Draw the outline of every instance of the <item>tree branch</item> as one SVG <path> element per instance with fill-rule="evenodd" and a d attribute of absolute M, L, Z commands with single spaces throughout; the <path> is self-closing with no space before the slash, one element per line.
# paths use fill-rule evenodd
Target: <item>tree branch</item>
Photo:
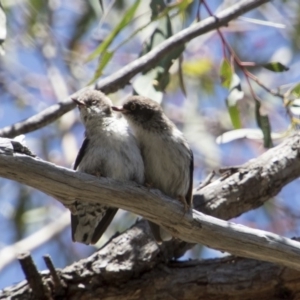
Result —
<path fill-rule="evenodd" d="M 51 291 L 54 299 L 76 299 L 110 299 L 127 300 L 144 299 L 148 300 L 157 299 L 212 299 L 216 300 L 231 299 L 259 299 L 263 300 L 276 299 L 292 299 L 292 296 L 300 292 L 300 272 L 263 262 L 229 256 L 225 258 L 202 261 L 172 262 L 165 264 L 158 245 L 150 238 L 147 223 L 142 221 L 112 240 L 107 245 L 88 258 L 75 263 L 61 270 L 56 270 L 56 274 L 60 279 L 62 288 L 59 295 L 55 291 L 52 275 L 44 271 L 41 275 L 44 283 Z M 24 281 L 15 286 L 7 288 L 0 294 L 0 299 L 32 299 L 33 294 L 27 282 Z M 166 249 L 165 243 L 161 248 Z"/>
<path fill-rule="evenodd" d="M 145 55 L 134 61 L 123 68 L 119 71 L 103 79 L 99 80 L 96 85 L 96 89 L 100 89 L 105 93 L 110 93 L 114 92 L 128 84 L 129 80 L 138 73 L 152 68 L 156 65 L 157 61 L 164 57 L 170 51 L 182 45 L 198 36 L 227 25 L 232 20 L 247 12 L 252 10 L 257 7 L 270 1 L 268 0 L 243 0 L 222 11 L 214 16 L 206 18 L 206 19 L 191 26 L 175 34 L 157 46 Z"/>
<path fill-rule="evenodd" d="M 105 204 L 131 211 L 165 227 L 175 236 L 185 241 L 193 243 L 200 243 L 216 249 L 229 252 L 235 255 L 258 259 L 276 263 L 295 269 L 300 269 L 300 243 L 274 234 L 223 221 L 203 214 L 194 210 L 192 214 L 182 214 L 183 209 L 180 203 L 163 195 L 157 190 L 151 190 L 133 183 L 120 182 L 107 178 L 97 178 L 87 174 L 81 173 L 51 164 L 35 158 L 15 153 L 11 155 L 8 150 L 3 152 L 0 156 L 0 176 L 11 179 L 38 189 L 56 198 L 66 206 L 70 206 L 75 199 L 83 199 L 87 202 Z M 231 175 L 223 181 L 214 182 L 203 189 L 202 193 L 204 198 L 209 199 L 218 184 L 226 188 L 227 184 L 231 186 L 231 192 L 241 195 L 252 192 L 246 183 L 248 178 L 253 179 L 253 172 L 248 176 L 247 168 L 251 166 L 259 171 L 260 177 L 264 179 L 255 189 L 263 189 L 261 195 L 266 199 L 266 193 L 274 186 L 278 190 L 300 174 L 300 136 L 296 134 L 277 147 L 268 151 L 259 158 L 251 161 L 247 164 L 236 174 Z M 269 175 L 262 173 L 263 166 L 270 157 Z M 284 154 L 284 164 L 278 161 L 278 153 Z M 258 173 L 254 173 L 254 178 L 259 177 Z M 226 198 L 220 198 L 221 202 L 225 202 Z M 234 201 L 242 201 L 239 197 Z M 233 201 L 229 196 L 228 202 Z"/>
<path fill-rule="evenodd" d="M 300 176 L 300 168 L 299 151 L 300 145 L 299 134 L 295 134 L 287 139 L 276 147 L 269 150 L 259 157 L 251 160 L 238 168 L 228 168 L 228 175 L 225 174 L 220 178 L 200 190 L 194 193 L 194 208 L 204 213 L 214 216 L 218 218 L 227 220 L 238 216 L 245 212 L 259 207 L 267 201 L 278 194 L 284 186 Z"/>
<path fill-rule="evenodd" d="M 212 17 L 210 17 L 190 27 L 179 32 L 163 42 L 154 49 L 148 53 L 132 62 L 117 72 L 97 82 L 94 88 L 102 91 L 107 94 L 114 92 L 128 84 L 131 79 L 140 72 L 148 70 L 156 66 L 157 61 L 159 60 L 169 53 L 169 51 L 187 42 L 200 35 L 221 27 L 226 25 L 227 23 L 241 15 L 261 5 L 270 1 L 271 0 L 243 0 L 236 4 L 235 4 Z M 0 132 L 0 136 L 5 137 L 12 137 L 39 129 L 51 123 L 75 107 L 74 103 L 72 102 L 71 97 L 75 97 L 77 92 L 64 101 L 60 102 L 25 120 L 4 128 Z M 92 88 L 91 86 L 86 88 Z"/>

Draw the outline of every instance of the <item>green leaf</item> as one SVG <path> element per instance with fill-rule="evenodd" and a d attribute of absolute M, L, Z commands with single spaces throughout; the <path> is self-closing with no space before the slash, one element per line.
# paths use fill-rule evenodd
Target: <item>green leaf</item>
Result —
<path fill-rule="evenodd" d="M 113 52 L 115 52 L 119 49 L 125 44 L 129 41 L 138 33 L 147 27 L 152 23 L 167 16 L 170 11 L 172 11 L 172 12 L 177 9 L 179 13 L 182 12 L 184 12 L 186 7 L 191 3 L 194 1 L 192 0 L 182 0 L 184 1 L 179 1 L 179 2 L 166 7 L 165 8 L 162 12 L 145 24 L 138 28 L 134 31 L 123 41 L 114 48 Z M 174 16 L 175 18 L 177 14 L 175 12 L 173 15 L 172 13 L 172 19 Z M 119 2 L 116 3 L 116 4 L 117 5 Z"/>
<path fill-rule="evenodd" d="M 168 55 L 164 57 L 156 64 L 162 68 L 156 68 L 157 74 L 155 78 L 155 89 L 160 91 L 164 91 L 169 82 L 169 70 L 174 61 L 181 55 L 184 50 L 184 46 L 178 46 L 168 53 Z M 161 43 L 173 35 L 172 24 L 169 15 L 165 15 L 167 16 L 160 20 L 156 28 L 150 38 L 150 42 L 146 44 L 142 52 L 142 55 L 147 53 L 153 49 Z"/>
<path fill-rule="evenodd" d="M 129 23 L 132 19 L 141 1 L 142 0 L 137 0 L 124 14 L 121 20 L 104 41 L 91 53 L 87 59 L 87 61 L 90 61 L 96 58 L 106 51 L 116 37 Z"/>
<path fill-rule="evenodd" d="M 33 24 L 34 26 L 37 22 L 38 21 L 42 19 L 47 11 L 48 7 L 48 3 L 46 1 L 34 0 L 29 0 L 29 6 L 28 4 L 29 9 L 29 13 L 27 15 L 27 27 L 28 25 L 27 31 L 29 32 L 33 30 Z"/>
<path fill-rule="evenodd" d="M 265 68 L 271 71 L 276 72 L 284 72 L 289 70 L 289 68 L 279 62 L 272 62 L 268 63 L 262 66 Z"/>
<path fill-rule="evenodd" d="M 239 129 L 242 127 L 240 117 L 240 113 L 238 107 L 238 101 L 242 99 L 244 97 L 244 93 L 241 88 L 241 84 L 240 79 L 237 74 L 233 73 L 232 73 L 228 88 L 229 88 L 229 93 L 226 102 L 228 110 L 231 120 L 232 124 L 235 129 Z M 227 77 L 230 72 L 228 68 L 228 64 L 223 62 L 220 70 L 224 69 L 224 73 L 225 75 L 227 71 Z M 228 83 L 225 84 L 228 85 Z M 230 68 L 231 70 L 231 65 Z"/>
<path fill-rule="evenodd" d="M 261 105 L 260 101 L 256 100 L 255 101 L 255 110 L 256 120 L 258 125 L 262 131 L 264 139 L 264 147 L 267 148 L 271 148 L 273 145 L 271 134 L 271 127 L 269 119 L 267 115 L 261 113 Z"/>
<path fill-rule="evenodd" d="M 114 52 L 107 51 L 102 54 L 104 55 L 102 55 L 97 68 L 92 79 L 88 84 L 89 85 L 90 85 L 98 79 L 102 74 L 102 72 L 105 67 L 113 56 Z"/>
<path fill-rule="evenodd" d="M 180 11 L 185 11 L 189 5 L 194 1 L 192 0 L 183 0 L 181 1 L 177 1 L 176 5 L 177 5 Z"/>
<path fill-rule="evenodd" d="M 150 71 L 145 72 L 134 81 L 133 85 L 136 92 L 140 95 L 147 96 L 151 98 L 148 93 L 151 93 L 158 103 L 162 98 L 162 94 L 161 92 L 165 90 L 170 81 L 170 77 L 169 70 L 175 59 L 177 59 L 182 53 L 184 49 L 184 46 L 178 46 L 168 53 L 169 54 L 157 62 L 156 67 Z M 141 56 L 147 53 L 164 41 L 173 35 L 172 27 L 170 18 L 167 14 L 164 18 L 160 19 L 156 28 L 150 38 L 149 42 L 145 43 L 143 50 L 140 55 Z"/>
<path fill-rule="evenodd" d="M 222 86 L 223 86 L 228 89 L 229 89 L 232 81 L 233 73 L 232 67 L 229 61 L 226 58 L 222 61 L 220 69 L 220 74 Z"/>
<path fill-rule="evenodd" d="M 238 129 L 242 127 L 241 125 L 240 114 L 239 110 L 237 106 L 238 105 L 232 105 L 234 106 L 228 105 L 227 106 L 228 110 L 231 120 L 232 124 L 235 129 Z"/>
<path fill-rule="evenodd" d="M 187 8 L 193 1 L 194 0 L 186 0 L 176 1 L 176 2 L 166 6 L 165 1 L 163 0 L 152 0 L 150 4 L 151 12 L 152 12 L 151 16 L 151 20 L 154 20 L 160 17 L 161 16 L 166 15 L 172 10 L 177 9 L 179 13 L 181 12 L 185 12 Z"/>
<path fill-rule="evenodd" d="M 152 13 L 151 16 L 151 20 L 155 19 L 166 7 L 164 0 L 152 0 L 150 3 L 150 8 Z"/>
<path fill-rule="evenodd" d="M 207 58 L 202 58 L 204 59 L 201 59 L 186 61 L 183 62 L 182 67 L 184 74 L 193 77 L 200 77 L 205 74 L 209 72 L 212 68 L 213 64 L 212 65 L 212 61 Z"/>
<path fill-rule="evenodd" d="M 300 83 L 299 83 L 295 85 L 289 93 L 290 94 L 294 96 L 296 98 L 300 98 Z"/>

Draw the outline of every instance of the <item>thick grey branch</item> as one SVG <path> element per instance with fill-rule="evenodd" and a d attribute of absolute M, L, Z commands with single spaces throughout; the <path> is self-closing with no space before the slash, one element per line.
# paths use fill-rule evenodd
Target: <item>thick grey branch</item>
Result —
<path fill-rule="evenodd" d="M 71 204 L 74 199 L 84 199 L 88 202 L 101 203 L 121 208 L 133 212 L 161 225 L 167 228 L 177 237 L 188 242 L 203 244 L 213 248 L 229 252 L 235 255 L 258 259 L 276 263 L 292 268 L 300 270 L 300 243 L 277 235 L 220 220 L 203 214 L 194 210 L 192 215 L 182 213 L 183 209 L 180 203 L 162 195 L 156 190 L 150 190 L 139 185 L 119 182 L 106 178 L 97 178 L 87 174 L 78 173 L 34 158 L 19 154 L 10 155 L 4 151 L 0 158 L 0 176 L 23 183 L 38 189 L 58 199 L 67 206 Z M 261 187 L 267 191 L 272 184 L 272 177 L 277 178 L 281 177 L 281 181 L 275 180 L 276 185 L 290 182 L 300 170 L 299 148 L 299 135 L 295 135 L 279 146 L 269 151 L 256 160 L 248 163 L 257 166 L 265 163 L 266 156 L 272 158 L 273 166 L 270 170 L 278 176 L 270 176 L 267 184 L 262 183 Z M 278 151 L 286 154 L 287 164 L 279 164 L 277 155 Z M 247 176 L 241 176 L 235 189 L 243 189 L 243 183 L 247 181 Z M 236 177 L 235 173 L 223 181 L 218 182 L 225 187 Z M 214 182 L 206 187 L 208 195 L 217 187 Z M 246 169 L 242 168 L 242 173 L 246 174 Z M 243 199 L 235 199 L 239 202 Z M 284 165 L 287 169 L 282 169 Z M 211 185 L 211 190 L 207 189 Z M 259 184 L 256 189 L 260 188 Z"/>
<path fill-rule="evenodd" d="M 103 79 L 99 80 L 95 86 L 95 88 L 100 90 L 107 94 L 114 92 L 128 84 L 131 79 L 140 72 L 150 69 L 156 66 L 157 61 L 169 53 L 169 51 L 180 45 L 182 45 L 200 35 L 221 27 L 237 17 L 261 5 L 270 1 L 271 0 L 244 0 L 219 13 L 214 17 L 210 17 L 174 35 L 170 38 L 163 42 L 157 47 L 145 55 L 137 59 L 117 72 Z M 75 107 L 74 103 L 70 99 L 77 94 L 77 92 L 64 101 L 58 103 L 27 119 L 10 126 L 8 126 L 0 130 L 0 136 L 5 137 L 12 137 L 30 132 L 46 126 L 60 117 L 65 113 L 69 111 Z"/>
<path fill-rule="evenodd" d="M 194 193 L 194 208 L 204 213 L 214 216 L 218 218 L 227 220 L 238 216 L 247 211 L 261 206 L 267 201 L 279 193 L 282 188 L 289 183 L 300 176 L 300 167 L 299 150 L 300 146 L 299 135 L 295 134 L 276 147 L 266 152 L 256 159 L 253 159 L 236 170 L 233 170 L 233 174 L 226 179 L 222 177 L 214 181 L 213 183 Z M 230 169 L 227 171 L 230 173 Z"/>
<path fill-rule="evenodd" d="M 172 262 L 165 264 L 159 248 L 148 235 L 146 222 L 142 221 L 127 231 L 111 240 L 107 245 L 88 258 L 75 263 L 61 270 L 56 271 L 64 287 L 59 296 L 55 290 L 52 276 L 48 273 L 43 272 L 42 278 L 44 283 L 51 291 L 54 299 L 82 299 L 108 299 L 129 300 L 144 299 L 148 300 L 157 299 L 257 299 L 290 299 L 300 291 L 300 272 L 263 262 L 252 260 L 232 257 L 203 261 Z M 27 282 L 24 281 L 14 287 L 6 288 L 0 295 L 0 299 L 6 299 L 10 297 L 21 300 L 32 299 L 32 293 Z"/>

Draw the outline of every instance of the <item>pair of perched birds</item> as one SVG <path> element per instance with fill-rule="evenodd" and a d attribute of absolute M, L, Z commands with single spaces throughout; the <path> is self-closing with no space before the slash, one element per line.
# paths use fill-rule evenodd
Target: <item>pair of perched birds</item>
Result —
<path fill-rule="evenodd" d="M 117 180 L 128 181 L 134 181 L 141 184 L 146 184 L 161 191 L 165 194 L 181 201 L 186 209 L 192 206 L 193 166 L 193 154 L 183 135 L 167 117 L 160 106 L 155 101 L 139 96 L 130 96 L 122 107 L 112 106 L 111 100 L 100 91 L 88 90 L 79 95 L 74 101 L 80 110 L 81 119 L 85 127 L 85 138 L 75 161 L 74 169 L 97 176 L 109 177 Z M 72 240 L 88 244 L 94 244 L 99 240 L 113 219 L 118 209 L 106 205 L 85 203 L 75 200 L 71 215 Z M 149 221 L 152 233 L 158 243 L 173 238 L 168 231 Z M 120 112 L 125 118 L 118 118 L 114 111 Z"/>

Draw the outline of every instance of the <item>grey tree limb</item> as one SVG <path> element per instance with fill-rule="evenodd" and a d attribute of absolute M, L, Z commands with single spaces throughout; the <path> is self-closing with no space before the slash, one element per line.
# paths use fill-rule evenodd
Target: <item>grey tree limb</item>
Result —
<path fill-rule="evenodd" d="M 128 84 L 132 78 L 140 72 L 148 70 L 156 66 L 157 61 L 169 53 L 169 51 L 180 45 L 182 45 L 196 37 L 218 28 L 225 26 L 232 20 L 243 14 L 260 6 L 270 1 L 271 0 L 242 0 L 219 13 L 214 17 L 210 17 L 190 27 L 179 32 L 163 42 L 153 50 L 129 64 L 113 74 L 105 78 L 98 81 L 94 87 L 95 89 L 99 89 L 106 94 L 114 92 Z M 6 127 L 0 130 L 0 137 L 12 137 L 39 129 L 51 123 L 75 107 L 74 103 L 72 102 L 71 98 L 76 96 L 79 91 L 78 91 L 65 100 L 51 106 L 37 114 L 25 120 Z M 93 88 L 92 85 L 86 88 Z"/>
<path fill-rule="evenodd" d="M 300 293 L 300 272 L 280 266 L 260 261 L 229 256 L 221 259 L 213 259 L 204 261 L 166 262 L 160 252 L 168 249 L 163 245 L 161 250 L 150 236 L 146 222 L 143 220 L 112 240 L 96 253 L 89 257 L 73 264 L 61 270 L 57 269 L 55 277 L 59 277 L 61 289 L 58 294 L 55 290 L 54 280 L 48 271 L 42 272 L 41 277 L 44 283 L 52 293 L 53 299 L 107 299 L 130 300 L 143 299 L 147 300 L 158 299 L 212 299 L 216 300 L 231 299 L 259 299 L 263 300 L 276 299 L 297 299 L 296 295 Z M 7 288 L 0 293 L 0 299 L 33 299 L 33 293 L 26 280 L 16 285 Z"/>
<path fill-rule="evenodd" d="M 239 256 L 257 259 L 275 263 L 294 269 L 300 270 L 300 243 L 278 235 L 228 222 L 206 215 L 195 210 L 189 213 L 183 214 L 182 204 L 163 195 L 157 190 L 151 190 L 134 183 L 119 182 L 108 178 L 99 178 L 54 165 L 36 158 L 16 153 L 11 154 L 7 151 L 0 151 L 0 176 L 11 179 L 38 189 L 56 198 L 66 206 L 70 206 L 75 199 L 83 199 L 91 203 L 101 203 L 131 211 L 167 228 L 175 236 L 182 240 L 192 243 L 198 243 Z M 261 193 L 262 201 L 274 186 L 278 191 L 289 182 L 299 176 L 300 170 L 300 158 L 299 135 L 295 134 L 280 145 L 268 151 L 260 157 L 249 162 L 233 175 L 229 175 L 226 179 L 213 182 L 205 187 L 206 193 L 201 197 L 209 199 L 211 194 L 218 188 L 229 186 L 236 182 L 231 190 L 237 195 L 242 195 L 250 192 L 246 183 L 253 180 L 252 171 L 248 177 L 246 170 L 252 167 L 259 170 L 253 178 L 260 178 L 261 185 L 257 184 L 254 189 L 262 189 Z M 235 199 L 236 203 L 242 202 L 242 198 L 238 197 L 228 198 L 228 204 Z M 227 203 L 224 194 L 222 198 L 217 198 L 226 208 Z M 266 159 L 270 164 L 267 170 L 263 172 Z M 4 145 L 7 149 L 7 140 L 1 139 L 5 141 Z"/>

